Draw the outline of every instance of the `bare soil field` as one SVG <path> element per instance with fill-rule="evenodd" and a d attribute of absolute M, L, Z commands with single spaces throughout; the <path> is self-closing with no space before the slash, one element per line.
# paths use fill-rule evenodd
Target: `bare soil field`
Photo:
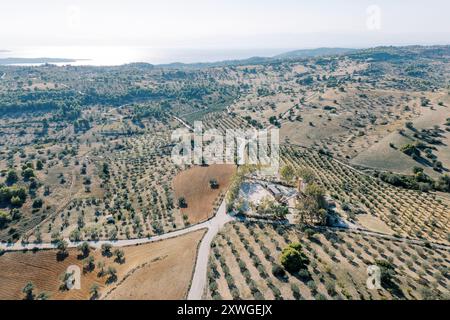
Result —
<path fill-rule="evenodd" d="M 123 299 L 132 300 L 168 300 L 173 299 L 177 300 L 186 298 L 192 276 L 197 254 L 197 247 L 206 231 L 200 230 L 180 237 L 154 243 L 151 248 L 146 246 L 136 247 L 135 250 L 128 253 L 129 259 L 134 259 L 139 266 L 128 272 L 124 281 L 107 295 L 104 299 L 111 300 Z M 145 262 L 141 260 L 140 255 L 149 255 Z"/>
<path fill-rule="evenodd" d="M 117 299 L 183 299 L 187 293 L 195 262 L 196 250 L 199 243 L 204 234 L 204 229 L 183 236 L 158 242 L 137 246 L 124 247 L 125 262 L 121 264 L 114 261 L 114 257 L 103 257 L 100 250 L 92 251 L 89 255 L 93 256 L 96 265 L 95 269 L 81 274 L 81 290 L 60 291 L 59 287 L 62 283 L 61 277 L 70 265 L 76 265 L 83 269 L 83 261 L 78 258 L 79 251 L 75 249 L 68 250 L 69 254 L 63 261 L 56 261 L 56 250 L 46 250 L 35 252 L 18 252 L 4 253 L 0 258 L 0 267 L 2 271 L 0 275 L 0 300 L 13 299 L 23 299 L 22 289 L 30 280 L 35 286 L 34 295 L 44 292 L 48 293 L 50 299 L 60 300 L 69 299 L 83 300 L 90 299 L 90 288 L 94 283 L 99 286 L 100 298 Z M 117 280 L 108 284 L 108 276 L 99 276 L 99 269 L 97 262 L 104 262 L 104 270 L 111 266 L 117 270 Z"/>
<path fill-rule="evenodd" d="M 0 257 L 0 267 L 3 271 L 0 275 L 0 300 L 23 299 L 22 288 L 30 281 L 35 285 L 35 295 L 44 292 L 50 295 L 50 299 L 61 300 L 71 299 L 82 300 L 89 299 L 89 287 L 96 282 L 99 286 L 103 286 L 102 279 L 96 277 L 96 273 L 83 274 L 81 278 L 81 290 L 60 291 L 59 288 L 62 282 L 60 278 L 70 265 L 75 265 L 82 268 L 82 261 L 77 259 L 78 251 L 74 249 L 71 249 L 67 258 L 60 262 L 57 261 L 55 250 L 45 250 L 37 252 L 16 252 L 6 253 Z M 98 253 L 94 255 L 98 258 Z"/>
<path fill-rule="evenodd" d="M 218 197 L 225 192 L 229 186 L 230 180 L 236 169 L 234 165 L 229 165 L 217 164 L 219 165 L 201 166 L 197 166 L 181 172 L 173 179 L 173 187 L 176 198 L 184 197 L 187 204 L 187 208 L 181 208 L 183 215 L 187 215 L 188 221 L 193 224 L 206 220 L 214 214 L 214 209 L 218 204 Z M 218 183 L 218 188 L 211 188 L 210 183 L 210 179 L 216 179 Z"/>

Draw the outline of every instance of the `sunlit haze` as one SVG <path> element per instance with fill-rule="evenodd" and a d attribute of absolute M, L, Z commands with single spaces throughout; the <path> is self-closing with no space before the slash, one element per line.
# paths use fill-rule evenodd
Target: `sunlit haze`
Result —
<path fill-rule="evenodd" d="M 0 6 L 0 49 L 9 50 L 16 56 L 35 56 L 39 54 L 81 58 L 96 58 L 86 56 L 89 52 L 117 62 L 121 56 L 127 61 L 142 58 L 140 53 L 129 47 L 151 48 L 151 54 L 145 53 L 145 60 L 167 63 L 163 49 L 218 50 L 226 49 L 231 51 L 212 56 L 198 52 L 187 60 L 233 58 L 240 58 L 253 55 L 269 55 L 291 49 L 322 47 L 368 47 L 380 45 L 445 44 L 450 38 L 449 2 L 445 0 L 415 1 L 350 1 L 249 0 L 245 1 L 227 0 L 195 0 L 187 1 L 177 0 L 155 1 L 133 0 L 126 1 L 110 0 L 45 0 L 37 1 L 15 0 L 2 0 Z M 184 61 L 189 54 L 183 54 L 179 57 L 171 55 L 170 59 Z M 36 51 L 36 47 L 45 46 L 46 50 Z M 107 49 L 119 46 L 128 48 L 122 49 Z M 66 47 L 59 50 L 54 47 Z"/>

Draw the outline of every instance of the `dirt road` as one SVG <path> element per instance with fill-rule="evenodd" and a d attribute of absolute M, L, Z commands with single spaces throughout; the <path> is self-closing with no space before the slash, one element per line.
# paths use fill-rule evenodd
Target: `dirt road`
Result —
<path fill-rule="evenodd" d="M 183 229 L 178 230 L 164 234 L 151 237 L 147 238 L 143 238 L 123 240 L 109 241 L 111 240 L 90 241 L 86 241 L 91 247 L 96 248 L 100 248 L 102 244 L 108 243 L 113 245 L 115 247 L 120 247 L 129 246 L 154 242 L 172 238 L 176 237 L 195 231 L 208 227 L 209 220 L 205 222 Z M 0 243 L 0 249 L 7 251 L 39 250 L 40 249 L 55 249 L 56 245 L 52 243 L 33 243 L 25 244 L 18 242 L 13 244 L 9 243 Z M 65 240 L 68 244 L 68 248 L 75 248 L 82 242 L 73 242 L 66 238 Z"/>
<path fill-rule="evenodd" d="M 199 249 L 193 277 L 187 300 L 200 300 L 203 295 L 207 280 L 207 269 L 211 244 L 214 238 L 217 234 L 224 226 L 227 223 L 234 219 L 226 213 L 226 205 L 224 200 L 219 208 L 215 217 L 206 222 L 208 226 L 208 230 L 201 242 Z"/>

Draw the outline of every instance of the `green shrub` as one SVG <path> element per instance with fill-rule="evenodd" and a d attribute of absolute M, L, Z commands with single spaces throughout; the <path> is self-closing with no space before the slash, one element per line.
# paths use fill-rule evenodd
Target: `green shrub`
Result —
<path fill-rule="evenodd" d="M 297 272 L 309 262 L 308 259 L 302 252 L 295 249 L 294 247 L 300 248 L 296 243 L 293 248 L 290 246 L 284 248 L 281 255 L 281 260 L 280 258 L 281 263 L 286 270 L 290 272 Z"/>

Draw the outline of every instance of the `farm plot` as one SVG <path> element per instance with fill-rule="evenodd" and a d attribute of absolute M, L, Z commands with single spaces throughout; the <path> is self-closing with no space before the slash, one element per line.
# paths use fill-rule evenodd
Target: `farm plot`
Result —
<path fill-rule="evenodd" d="M 347 299 L 351 300 L 370 299 L 448 299 L 450 255 L 449 250 L 433 249 L 400 241 L 394 241 L 376 236 L 341 231 L 308 229 L 301 231 L 293 227 L 279 226 L 263 223 L 237 222 L 228 225 L 216 238 L 212 246 L 208 272 L 208 299 L 293 299 L 302 300 Z M 280 261 L 283 250 L 290 245 L 294 246 L 303 254 L 307 261 L 299 270 L 287 271 Z M 382 289 L 376 290 L 368 289 L 366 285 L 368 266 L 377 264 L 383 265 L 390 273 L 385 279 L 382 272 Z"/>
<path fill-rule="evenodd" d="M 292 146 L 282 147 L 282 158 L 284 162 L 292 165 L 296 168 L 308 168 L 314 173 L 316 182 L 320 185 L 336 200 L 353 208 L 350 212 L 351 219 L 357 219 L 357 212 L 363 212 L 383 220 L 398 236 L 407 236 L 443 242 L 448 242 L 449 232 L 448 226 L 449 220 L 449 204 L 447 200 L 434 194 L 394 187 L 368 175 L 363 174 L 328 157 L 313 151 L 309 151 Z"/>
<path fill-rule="evenodd" d="M 88 177 L 89 170 L 93 170 L 92 176 L 100 180 L 101 194 L 93 190 L 82 197 L 73 195 L 72 201 L 56 215 L 41 225 L 35 232 L 39 234 L 43 240 L 50 240 L 59 236 L 68 237 L 72 240 L 122 239 L 139 238 L 167 232 L 184 226 L 181 214 L 174 204 L 171 182 L 179 169 L 175 166 L 170 157 L 171 148 L 170 139 L 170 129 L 160 123 L 145 129 L 144 133 L 131 136 L 110 137 L 109 143 L 97 149 L 88 160 Z"/>
<path fill-rule="evenodd" d="M 63 261 L 57 260 L 57 250 L 46 250 L 34 252 L 8 252 L 0 256 L 0 267 L 3 271 L 0 275 L 0 300 L 9 299 L 24 299 L 22 289 L 28 282 L 32 282 L 34 286 L 33 294 L 37 297 L 42 293 L 46 293 L 48 298 L 57 300 L 66 299 L 86 300 L 92 298 L 92 285 L 98 286 L 98 299 L 182 299 L 186 296 L 195 263 L 196 249 L 204 233 L 203 229 L 180 237 L 143 245 L 119 248 L 123 251 L 123 261 L 118 261 L 114 252 L 116 248 L 110 248 L 110 254 L 106 254 L 99 249 L 90 251 L 86 257 L 80 258 L 80 252 L 76 249 L 69 249 L 67 257 Z M 59 288 L 62 284 L 62 278 L 68 267 L 74 265 L 80 267 L 82 271 L 81 276 L 80 290 L 66 290 Z M 93 268 L 86 268 L 87 260 L 92 264 Z"/>
<path fill-rule="evenodd" d="M 214 112 L 204 116 L 202 120 L 203 124 L 205 130 L 210 129 L 216 129 L 220 131 L 220 132 L 224 132 L 228 129 L 238 129 L 243 130 L 253 128 L 249 122 L 237 115 L 232 115 L 225 113 Z"/>
<path fill-rule="evenodd" d="M 230 179 L 236 170 L 235 165 L 217 164 L 206 166 L 196 166 L 181 172 L 173 179 L 173 187 L 176 199 L 184 198 L 185 204 L 181 206 L 181 211 L 185 222 L 194 224 L 206 220 L 214 215 L 215 211 L 219 206 L 230 183 Z"/>

